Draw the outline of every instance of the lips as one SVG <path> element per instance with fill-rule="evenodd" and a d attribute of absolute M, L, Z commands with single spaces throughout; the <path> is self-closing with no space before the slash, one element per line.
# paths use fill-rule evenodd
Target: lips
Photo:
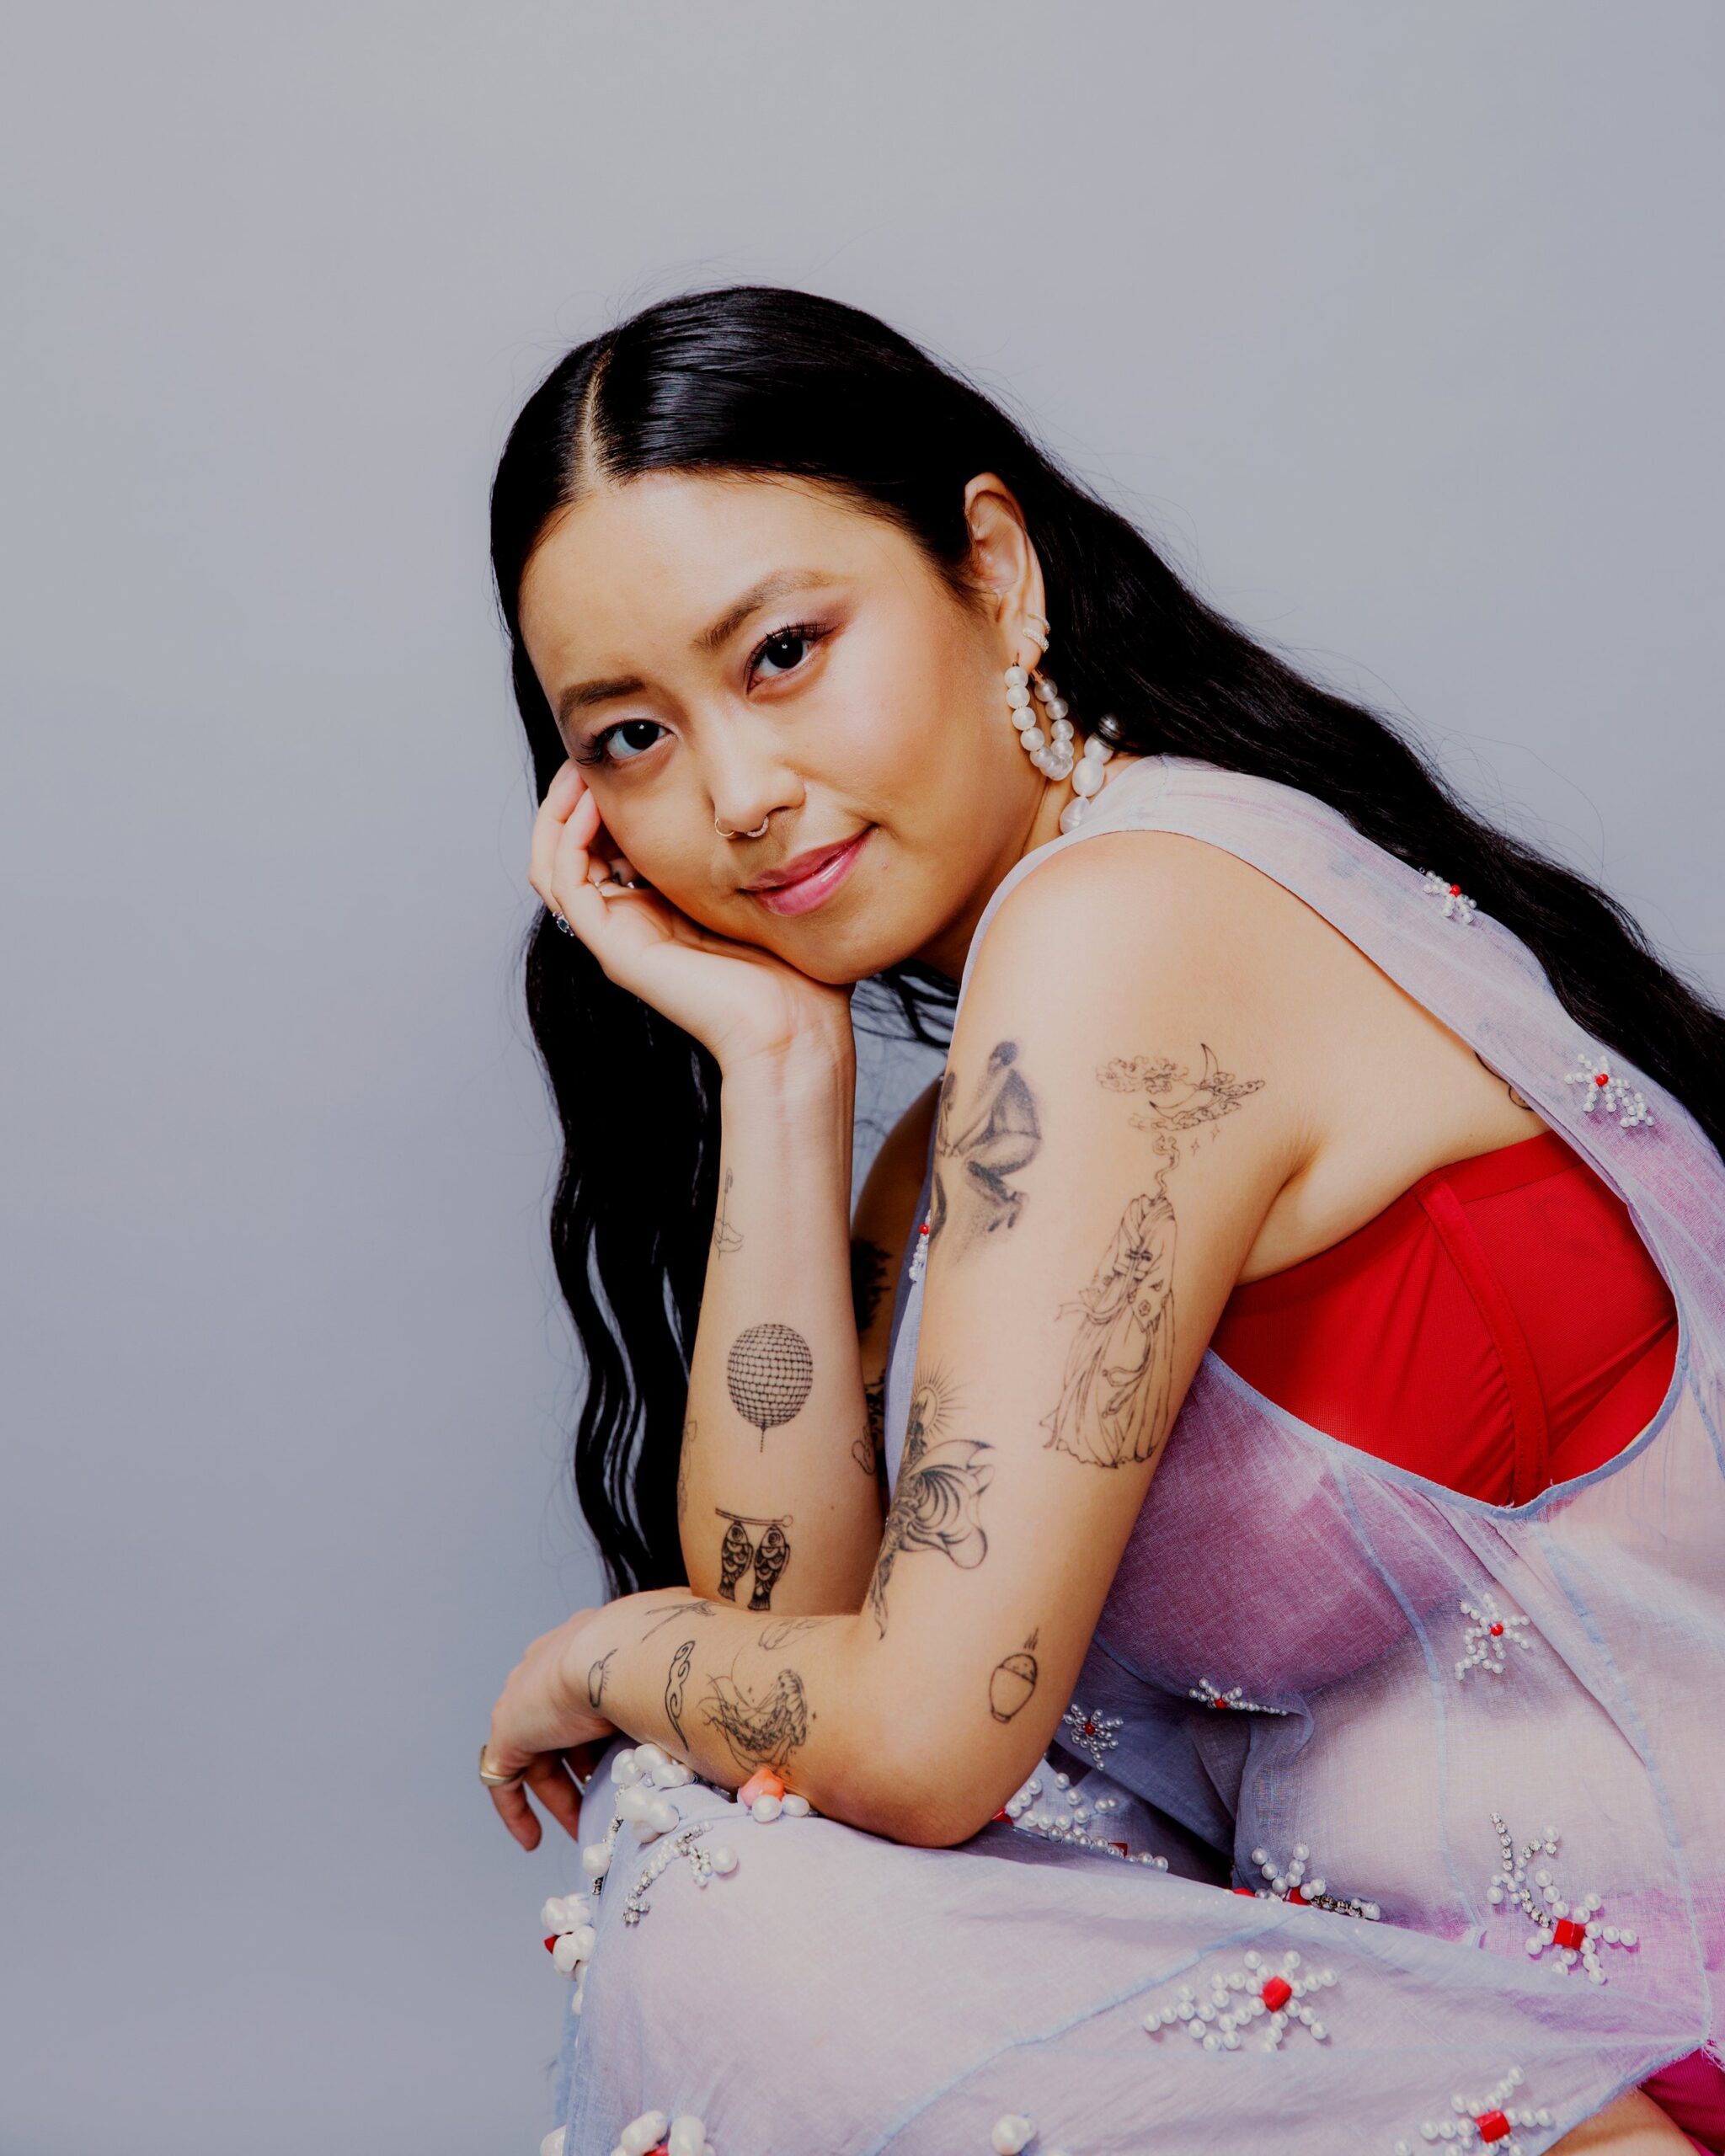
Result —
<path fill-rule="evenodd" d="M 769 911 L 782 915 L 803 914 L 822 904 L 846 880 L 874 826 L 870 825 L 853 839 L 835 846 L 811 850 L 773 873 L 782 878 L 789 871 L 798 871 L 790 880 L 745 886 Z"/>
<path fill-rule="evenodd" d="M 777 869 L 765 873 L 744 888 L 756 892 L 785 887 L 815 872 L 844 850 L 857 841 L 852 839 L 809 850 L 793 857 Z"/>

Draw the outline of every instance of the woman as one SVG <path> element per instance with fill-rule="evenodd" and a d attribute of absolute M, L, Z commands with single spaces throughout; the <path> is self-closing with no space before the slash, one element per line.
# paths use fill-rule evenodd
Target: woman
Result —
<path fill-rule="evenodd" d="M 590 1367 L 575 1472 L 617 1597 L 533 1642 L 499 1699 L 480 1769 L 515 1838 L 536 1846 L 538 1805 L 585 1845 L 544 1926 L 573 1990 L 551 2146 L 563 2151 L 1102 2149 L 1717 2148 L 1722 2114 L 1710 1987 L 1725 1917 L 1707 1686 L 1725 1637 L 1719 1386 L 1725 1022 L 1659 964 L 1610 901 L 1466 813 L 1381 721 L 1302 680 L 1194 598 L 1132 528 L 1056 470 L 993 403 L 871 318 L 802 293 L 745 287 L 670 301 L 567 355 L 517 419 L 493 489 L 493 559 L 541 794 L 529 878 L 547 906 L 528 959 L 530 1006 L 569 1138 L 553 1241 Z M 928 1011 L 953 1007 L 945 1071 L 886 1143 L 850 1222 L 854 986 L 879 979 L 925 1040 Z M 622 1732 L 585 1796 L 571 1772 Z"/>

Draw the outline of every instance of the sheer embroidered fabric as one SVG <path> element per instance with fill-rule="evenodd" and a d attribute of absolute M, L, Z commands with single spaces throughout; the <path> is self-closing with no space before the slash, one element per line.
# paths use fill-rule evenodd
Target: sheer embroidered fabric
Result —
<path fill-rule="evenodd" d="M 1517 939 L 1300 792 L 1183 759 L 1150 758 L 1114 774 L 1085 824 L 1016 863 L 983 911 L 960 990 L 1004 896 L 1058 848 L 1117 828 L 1178 830 L 1247 859 L 1321 912 L 1522 1093 L 1626 1206 L 1673 1294 L 1680 1329 L 1669 1385 L 1639 1436 L 1605 1465 L 1508 1506 L 1457 1492 L 1302 1423 L 1210 1354 L 1199 1368 L 1107 1600 L 1060 1737 L 1067 1753 L 1003 1821 L 958 1849 L 906 1849 L 820 1817 L 761 1828 L 715 1790 L 674 1790 L 682 1822 L 723 1821 L 739 1862 L 722 1895 L 658 1888 L 650 1921 L 625 1931 L 606 1897 L 582 2012 L 567 2023 L 557 2083 L 566 2156 L 607 2156 L 623 2124 L 661 2102 L 699 2116 L 718 2156 L 798 2146 L 832 2152 L 984 2152 L 1006 2113 L 1033 2120 L 1033 2155 L 1395 2153 L 1443 2137 L 1535 2155 L 1620 2092 L 1683 2060 L 1702 2117 L 1719 2042 L 1711 1985 L 1725 1948 L 1725 1782 L 1711 1709 L 1725 1636 L 1725 1459 L 1718 1438 L 1725 1335 L 1725 1167 L 1682 1106 L 1618 1056 L 1593 1097 L 1599 1045 L 1583 1039 Z M 889 1472 L 901 1455 L 921 1302 L 905 1253 L 885 1394 Z M 613 1796 L 602 1771 L 589 1795 L 584 1839 L 603 1832 Z M 1327 1977 L 1319 1999 L 1295 1993 L 1287 1968 Z"/>

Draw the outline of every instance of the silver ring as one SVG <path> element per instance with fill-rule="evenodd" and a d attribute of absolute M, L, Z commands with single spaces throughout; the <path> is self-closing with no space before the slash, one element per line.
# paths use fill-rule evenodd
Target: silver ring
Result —
<path fill-rule="evenodd" d="M 573 936 L 574 932 L 567 919 L 558 911 L 553 915 L 557 927 L 566 935 Z"/>
<path fill-rule="evenodd" d="M 755 838 L 766 834 L 770 815 L 756 829 L 745 832 L 726 830 L 715 818 L 714 829 L 727 838 Z"/>

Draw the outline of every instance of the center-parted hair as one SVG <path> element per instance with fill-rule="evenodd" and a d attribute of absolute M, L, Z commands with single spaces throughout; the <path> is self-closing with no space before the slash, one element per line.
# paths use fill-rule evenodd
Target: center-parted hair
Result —
<path fill-rule="evenodd" d="M 978 472 L 995 471 L 1017 497 L 1044 574 L 1046 611 L 1060 644 L 1062 689 L 1079 713 L 1114 712 L 1128 749 L 1193 756 L 1297 787 L 1341 812 L 1364 835 L 1420 871 L 1438 866 L 1529 947 L 1583 1033 L 1622 1052 L 1678 1096 L 1725 1151 L 1725 1017 L 1664 963 L 1617 901 L 1459 803 L 1427 758 L 1384 718 L 1310 680 L 1196 595 L 1130 521 L 1065 471 L 988 395 L 873 316 L 798 289 L 740 285 L 682 295 L 650 306 L 566 354 L 529 397 L 508 435 L 490 492 L 490 554 L 539 799 L 567 755 L 521 637 L 518 595 L 526 563 L 553 518 L 595 488 L 659 472 L 801 478 L 831 487 L 852 508 L 887 520 L 913 542 L 961 603 L 974 602 L 964 488 Z M 524 951 L 526 1007 L 565 1137 L 549 1225 L 557 1274 L 579 1338 L 588 1375 L 574 1438 L 575 1492 L 616 1592 L 683 1582 L 675 1492 L 689 1368 L 718 1198 L 718 1070 L 702 1045 L 606 975 L 591 953 L 539 910 Z M 857 1020 L 878 1005 L 898 1029 L 943 1047 L 957 984 L 909 959 L 857 988 Z"/>

